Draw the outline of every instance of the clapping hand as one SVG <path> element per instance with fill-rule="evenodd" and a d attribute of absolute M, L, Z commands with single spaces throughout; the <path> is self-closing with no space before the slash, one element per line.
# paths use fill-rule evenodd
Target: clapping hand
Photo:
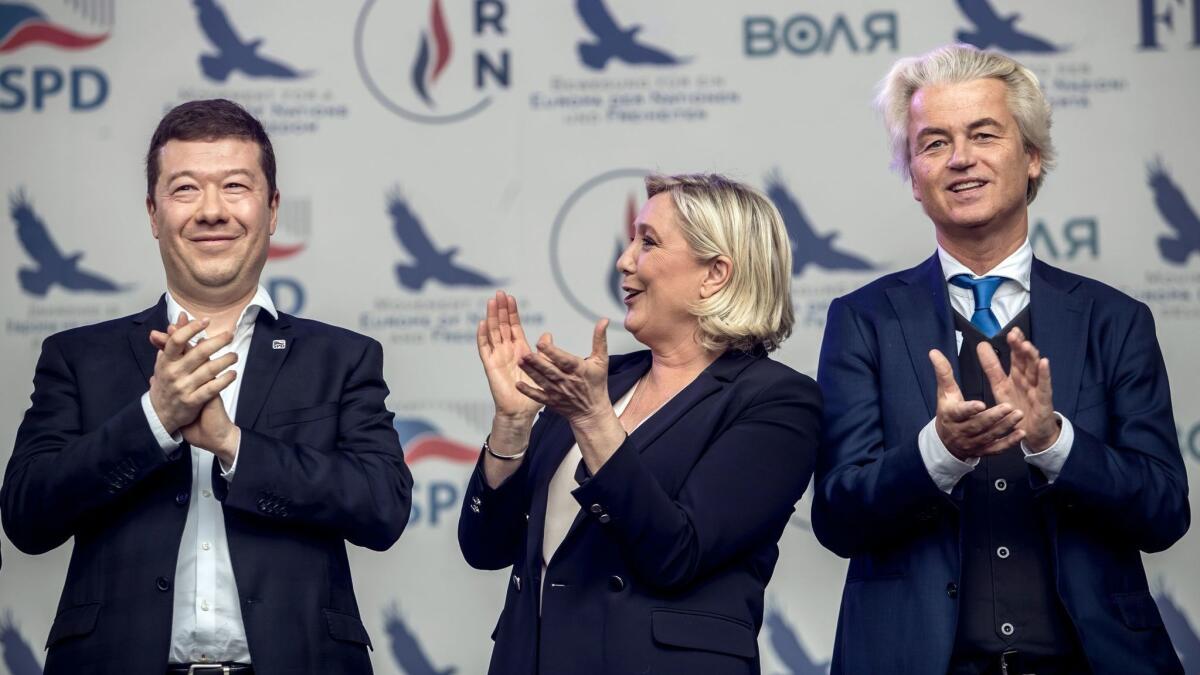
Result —
<path fill-rule="evenodd" d="M 560 414 L 574 425 L 585 424 L 589 421 L 613 415 L 607 388 L 608 366 L 608 353 L 606 337 L 607 319 L 600 319 L 594 328 L 591 354 L 585 358 L 575 356 L 555 345 L 549 333 L 543 335 L 537 345 L 537 352 L 524 355 L 520 361 L 520 368 L 534 383 L 518 382 L 517 387 L 522 394 Z"/>
<path fill-rule="evenodd" d="M 966 401 L 956 383 L 950 363 L 939 350 L 933 349 L 929 354 L 937 380 L 937 406 L 935 427 L 938 435 L 949 452 L 960 460 L 997 454 L 1023 439 L 1026 433 L 1019 425 L 1025 414 L 1009 402 L 1001 402 L 988 409 L 982 401 Z M 981 343 L 992 357 L 990 345 Z"/>
<path fill-rule="evenodd" d="M 1023 412 L 1018 428 L 1023 432 L 1026 445 L 1034 452 L 1039 452 L 1050 447 L 1058 438 L 1060 426 L 1054 411 L 1049 360 L 1041 356 L 1038 350 L 1026 337 L 1020 329 L 1015 327 L 1006 335 L 1011 355 L 1009 373 L 1005 374 L 997 356 L 988 344 L 980 343 L 978 351 L 980 363 L 991 386 L 996 401 Z"/>

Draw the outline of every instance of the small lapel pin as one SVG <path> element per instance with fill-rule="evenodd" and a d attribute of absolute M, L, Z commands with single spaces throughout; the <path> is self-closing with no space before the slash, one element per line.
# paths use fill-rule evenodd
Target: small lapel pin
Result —
<path fill-rule="evenodd" d="M 272 340 L 272 349 L 277 350 L 281 350 L 286 349 L 287 344 L 286 340 L 282 339 Z"/>

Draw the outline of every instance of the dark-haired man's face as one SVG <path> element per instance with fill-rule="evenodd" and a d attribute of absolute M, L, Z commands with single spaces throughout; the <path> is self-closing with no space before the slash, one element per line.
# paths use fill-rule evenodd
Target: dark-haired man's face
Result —
<path fill-rule="evenodd" d="M 278 207 L 278 193 L 271 195 L 260 162 L 260 149 L 257 143 L 239 138 L 226 138 L 209 141 L 168 141 L 159 152 L 159 174 L 153 195 L 146 200 L 153 235 L 158 241 L 171 293 L 196 301 L 224 302 L 238 300 L 253 293 L 266 260 L 270 236 L 275 232 Z"/>

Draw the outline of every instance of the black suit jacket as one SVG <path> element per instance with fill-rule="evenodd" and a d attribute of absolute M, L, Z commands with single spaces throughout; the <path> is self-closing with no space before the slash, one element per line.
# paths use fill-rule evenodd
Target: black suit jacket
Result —
<path fill-rule="evenodd" d="M 822 544 L 850 561 L 842 602 L 832 672 L 913 675 L 946 672 L 953 648 L 958 612 L 961 484 L 949 496 L 936 487 L 919 455 L 917 435 L 935 414 L 937 385 L 927 352 L 939 348 L 959 371 L 952 316 L 939 258 L 935 254 L 918 267 L 892 274 L 831 303 L 818 374 L 826 405 L 826 430 L 814 496 L 813 527 Z M 1093 674 L 1177 673 L 1182 671 L 1149 590 L 1139 551 L 1165 550 L 1187 531 L 1190 521 L 1186 473 L 1177 441 L 1167 377 L 1149 308 L 1115 289 L 1035 260 L 1032 267 L 1030 316 L 1033 342 L 1051 363 L 1054 408 L 1073 423 L 1075 440 L 1061 472 L 1053 484 L 1031 464 L 1028 477 L 1050 536 L 1055 565 L 1055 588 L 1072 622 Z"/>
<path fill-rule="evenodd" d="M 764 590 L 778 558 L 777 542 L 811 476 L 819 439 L 821 403 L 814 381 L 762 355 L 727 352 L 628 437 L 606 464 L 573 493 L 582 510 L 548 566 L 539 620 L 543 530 L 549 482 L 575 439 L 565 418 L 544 411 L 532 432 L 529 450 L 521 468 L 496 490 L 488 489 L 479 466 L 468 485 L 459 527 L 459 542 L 466 560 L 477 569 L 512 568 L 505 605 L 497 626 L 490 672 L 496 675 L 538 672 L 550 674 L 668 673 L 743 674 L 759 672 L 756 636 L 762 622 Z M 651 367 L 649 351 L 612 358 L 608 390 L 615 401 Z"/>
<path fill-rule="evenodd" d="M 381 345 L 372 339 L 316 322 L 260 311 L 245 366 L 235 421 L 242 430 L 236 476 L 227 483 L 214 462 L 215 496 L 222 501 L 231 559 L 252 660 L 259 675 L 310 672 L 369 673 L 368 636 L 358 615 L 344 541 L 382 551 L 394 544 L 408 521 L 412 481 L 385 403 Z M 0 494 L 5 532 L 16 546 L 31 555 L 49 551 L 74 537 L 74 548 L 58 611 L 47 642 L 46 673 L 113 673 L 162 675 L 169 650 L 176 562 L 190 495 L 191 458 L 186 446 L 168 457 L 153 436 L 139 401 L 152 374 L 156 351 L 147 340 L 150 329 L 166 329 L 165 299 L 141 314 L 55 334 L 45 341 L 35 374 L 32 404 L 22 422 Z"/>

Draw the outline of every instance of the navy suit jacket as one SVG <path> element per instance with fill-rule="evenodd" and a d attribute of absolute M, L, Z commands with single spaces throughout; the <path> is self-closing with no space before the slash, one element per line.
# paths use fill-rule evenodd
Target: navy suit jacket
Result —
<path fill-rule="evenodd" d="M 936 381 L 927 353 L 937 347 L 958 369 L 952 312 L 937 255 L 917 267 L 887 276 L 831 304 L 817 375 L 826 403 L 826 432 L 818 467 L 813 513 L 814 533 L 827 548 L 850 560 L 839 620 L 832 672 L 921 675 L 946 672 L 954 643 L 958 609 L 955 589 L 960 577 L 959 486 L 948 496 L 935 486 L 918 454 L 917 433 L 935 416 Z M 1182 672 L 1147 584 L 1140 553 L 1165 550 L 1183 535 L 1190 523 L 1185 470 L 1177 441 L 1166 374 L 1149 308 L 1110 287 L 1034 260 L 1031 281 L 1031 329 L 1034 343 L 1051 364 L 1054 407 L 1074 425 L 1075 441 L 1059 477 L 1051 484 L 1031 465 L 1028 476 L 1052 539 L 1056 587 L 1094 674 Z"/>
<path fill-rule="evenodd" d="M 224 481 L 214 461 L 215 496 L 222 502 L 231 560 L 252 661 L 261 675 L 307 672 L 370 672 L 367 635 L 357 610 L 344 541 L 382 551 L 396 542 L 408 519 L 412 483 L 385 400 L 381 347 L 376 341 L 338 328 L 281 314 L 277 320 L 260 311 L 244 369 L 235 421 L 242 430 L 236 476 Z M 31 406 L 24 416 L 0 494 L 5 531 L 16 546 L 30 555 L 50 551 L 74 537 L 74 547 L 57 614 L 47 642 L 46 674 L 83 672 L 162 675 L 170 644 L 176 562 L 190 495 L 191 457 L 186 445 L 168 458 L 153 435 L 139 402 L 153 372 L 156 351 L 147 340 L 151 329 L 166 329 L 165 300 L 140 314 L 56 334 L 45 341 L 36 371 Z"/>
<path fill-rule="evenodd" d="M 820 396 L 814 381 L 764 356 L 729 351 L 632 433 L 600 470 L 573 492 L 582 510 L 548 566 L 539 620 L 543 530 L 549 482 L 575 440 L 566 419 L 544 411 L 532 432 L 528 454 L 519 470 L 497 489 L 489 489 L 478 466 L 467 489 L 459 527 L 459 544 L 468 563 L 481 570 L 513 567 L 504 608 L 497 626 L 490 672 L 494 675 L 525 674 L 695 673 L 741 675 L 759 672 L 756 636 L 762 622 L 764 590 L 778 558 L 777 542 L 810 479 L 819 438 Z M 646 351 L 611 358 L 608 388 L 613 401 L 626 393 L 651 365 Z"/>

